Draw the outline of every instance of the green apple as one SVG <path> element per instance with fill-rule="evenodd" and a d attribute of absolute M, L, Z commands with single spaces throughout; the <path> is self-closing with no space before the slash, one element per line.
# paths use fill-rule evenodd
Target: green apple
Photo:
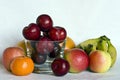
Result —
<path fill-rule="evenodd" d="M 109 53 L 101 50 L 94 50 L 96 51 L 92 51 L 89 56 L 90 62 L 90 70 L 97 73 L 102 73 L 107 72 L 110 68 L 112 61 L 111 57 Z"/>

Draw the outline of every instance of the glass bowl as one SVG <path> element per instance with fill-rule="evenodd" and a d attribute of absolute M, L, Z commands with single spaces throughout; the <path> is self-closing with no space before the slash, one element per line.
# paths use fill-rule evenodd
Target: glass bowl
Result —
<path fill-rule="evenodd" d="M 59 57 L 63 58 L 64 54 L 65 43 L 65 39 L 64 41 L 37 41 L 29 40 L 25 40 L 25 43 L 27 51 L 27 56 L 31 58 L 34 62 L 34 71 L 32 72 L 37 73 L 42 73 L 47 74 L 52 72 L 51 67 L 51 63 L 52 63 L 54 59 Z"/>

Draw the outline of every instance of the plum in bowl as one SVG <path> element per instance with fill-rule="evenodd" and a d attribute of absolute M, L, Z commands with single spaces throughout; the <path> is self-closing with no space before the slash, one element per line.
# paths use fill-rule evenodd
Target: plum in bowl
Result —
<path fill-rule="evenodd" d="M 63 58 L 64 54 L 65 42 L 65 40 L 61 41 L 52 41 L 48 39 L 44 38 L 41 38 L 43 39 L 37 41 L 31 40 L 25 40 L 26 47 L 27 51 L 27 56 L 31 57 L 34 62 L 35 65 L 34 70 L 35 73 L 50 73 L 52 72 L 51 67 L 51 63 L 52 63 L 54 59 L 59 58 Z"/>

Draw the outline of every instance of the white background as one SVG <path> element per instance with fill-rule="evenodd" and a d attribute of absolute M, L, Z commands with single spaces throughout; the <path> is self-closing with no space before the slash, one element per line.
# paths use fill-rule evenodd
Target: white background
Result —
<path fill-rule="evenodd" d="M 51 16 L 54 22 L 54 26 L 60 26 L 64 27 L 67 31 L 67 35 L 71 37 L 76 43 L 77 44 L 87 39 L 91 38 L 95 38 L 100 36 L 105 35 L 110 38 L 112 42 L 115 46 L 117 48 L 118 54 L 117 61 L 114 67 L 108 72 L 104 74 L 98 74 L 86 72 L 84 72 L 77 74 L 69 74 L 63 77 L 57 77 L 49 75 L 34 74 L 28 75 L 30 76 L 21 77 L 15 76 L 9 73 L 4 69 L 2 65 L 1 64 L 0 73 L 0 79 L 3 80 L 28 80 L 26 79 L 33 80 L 53 80 L 55 79 L 66 80 L 66 79 L 71 80 L 111 80 L 115 79 L 116 80 L 120 79 L 119 75 L 120 73 L 120 68 L 119 70 L 120 64 L 119 65 L 120 58 L 119 60 L 120 46 L 119 34 L 120 28 L 120 0 L 0 0 L 0 55 L 1 57 L 3 51 L 6 47 L 11 46 L 19 41 L 24 39 L 22 35 L 22 29 L 30 23 L 36 22 L 36 18 L 40 15 L 45 13 Z"/>

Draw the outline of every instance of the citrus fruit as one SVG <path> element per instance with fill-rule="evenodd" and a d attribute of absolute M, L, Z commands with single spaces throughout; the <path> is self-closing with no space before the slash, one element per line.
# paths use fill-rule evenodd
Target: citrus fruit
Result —
<path fill-rule="evenodd" d="M 31 58 L 25 56 L 22 56 L 14 58 L 10 65 L 10 69 L 13 74 L 19 76 L 24 76 L 29 74 L 33 72 L 34 68 L 34 64 Z"/>
<path fill-rule="evenodd" d="M 65 49 L 65 50 L 74 48 L 76 46 L 74 41 L 72 40 L 73 39 L 67 36 L 66 40 Z"/>
<path fill-rule="evenodd" d="M 2 58 L 2 62 L 5 68 L 9 71 L 10 70 L 9 67 L 11 61 L 16 57 L 20 56 L 24 56 L 25 53 L 24 53 L 23 49 L 22 49 L 18 47 L 10 47 L 6 48 L 3 52 Z"/>

